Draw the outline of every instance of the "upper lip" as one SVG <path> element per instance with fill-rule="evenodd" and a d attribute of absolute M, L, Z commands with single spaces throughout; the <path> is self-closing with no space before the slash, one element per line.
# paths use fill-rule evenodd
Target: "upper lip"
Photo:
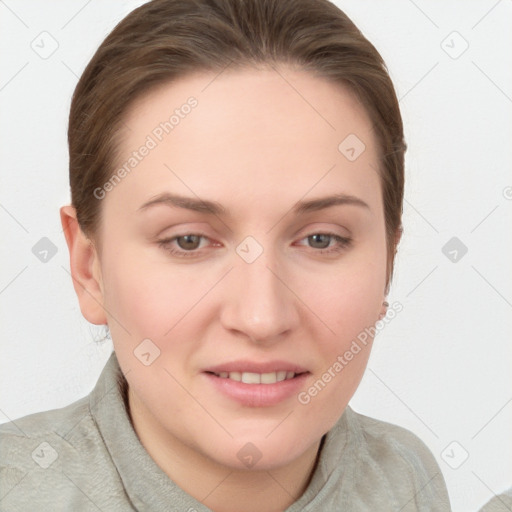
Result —
<path fill-rule="evenodd" d="M 260 374 L 281 371 L 293 372 L 297 374 L 308 372 L 306 368 L 296 364 L 284 361 L 277 361 L 257 362 L 242 360 L 237 360 L 220 364 L 206 368 L 204 371 L 218 374 L 222 372 L 258 373 Z"/>

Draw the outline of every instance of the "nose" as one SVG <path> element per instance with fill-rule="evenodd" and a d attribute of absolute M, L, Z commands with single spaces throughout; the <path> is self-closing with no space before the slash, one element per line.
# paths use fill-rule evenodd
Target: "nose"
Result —
<path fill-rule="evenodd" d="M 222 307 L 221 322 L 226 329 L 234 332 L 239 336 L 243 335 L 252 342 L 262 344 L 272 344 L 277 342 L 297 327 L 300 319 L 297 300 L 292 291 L 284 269 L 279 270 L 276 264 L 276 258 L 265 251 L 256 261 L 249 263 L 242 261 L 238 263 L 231 273 L 229 289 L 226 299 Z"/>

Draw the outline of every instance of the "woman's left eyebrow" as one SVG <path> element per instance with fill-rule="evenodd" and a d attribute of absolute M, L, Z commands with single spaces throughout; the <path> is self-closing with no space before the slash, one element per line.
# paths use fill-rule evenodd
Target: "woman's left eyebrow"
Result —
<path fill-rule="evenodd" d="M 163 193 L 154 197 L 139 207 L 138 211 L 143 211 L 155 205 L 168 205 L 166 206 L 181 208 L 214 215 L 229 215 L 229 211 L 218 202 L 196 198 L 167 193 Z M 349 205 L 362 207 L 371 211 L 369 205 L 361 199 L 352 195 L 342 193 L 309 200 L 303 200 L 295 203 L 292 210 L 296 215 L 300 215 L 328 208 L 339 205 Z"/>
<path fill-rule="evenodd" d="M 342 193 L 332 195 L 320 198 L 304 201 L 296 202 L 293 208 L 293 212 L 298 215 L 320 210 L 339 205 L 353 205 L 362 207 L 371 211 L 370 206 L 363 200 L 355 196 Z"/>

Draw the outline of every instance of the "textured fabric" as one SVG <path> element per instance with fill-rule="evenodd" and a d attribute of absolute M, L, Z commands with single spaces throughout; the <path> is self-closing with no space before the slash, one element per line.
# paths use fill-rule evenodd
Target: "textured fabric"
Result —
<path fill-rule="evenodd" d="M 177 486 L 156 464 L 139 441 L 130 421 L 123 396 L 121 371 L 114 352 L 106 365 L 93 391 L 87 396 L 63 408 L 34 414 L 0 426 L 0 512 L 34 511 L 157 511 L 204 512 L 210 510 Z M 450 507 L 444 479 L 431 453 L 417 437 L 405 429 L 358 414 L 348 406 L 340 419 L 325 437 L 318 462 L 308 487 L 300 498 L 286 512 L 311 511 L 397 511 L 406 512 L 449 511 Z"/>
<path fill-rule="evenodd" d="M 485 506 L 481 508 L 479 512 L 512 512 L 512 488 L 511 488 L 499 495 L 494 496 Z"/>

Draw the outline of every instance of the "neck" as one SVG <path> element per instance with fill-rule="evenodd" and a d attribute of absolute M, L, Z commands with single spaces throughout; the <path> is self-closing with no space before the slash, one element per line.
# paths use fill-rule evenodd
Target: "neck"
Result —
<path fill-rule="evenodd" d="M 269 470 L 239 470 L 222 465 L 185 444 L 158 425 L 147 410 L 142 411 L 141 405 L 128 389 L 128 409 L 134 429 L 141 443 L 158 466 L 168 475 L 170 479 L 191 496 L 215 512 L 260 512 L 264 510 L 268 512 L 282 512 L 302 495 L 309 483 L 315 467 L 320 448 L 320 441 L 312 446 L 298 458 L 284 466 Z"/>

